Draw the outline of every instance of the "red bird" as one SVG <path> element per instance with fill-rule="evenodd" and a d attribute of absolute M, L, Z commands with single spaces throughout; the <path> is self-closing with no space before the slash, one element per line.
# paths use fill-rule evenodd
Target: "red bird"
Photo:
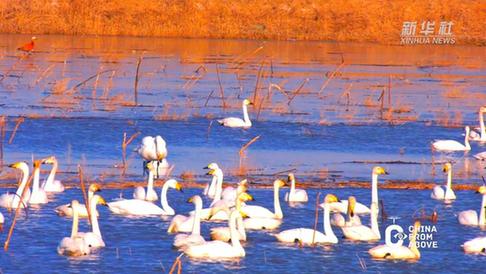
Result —
<path fill-rule="evenodd" d="M 18 50 L 26 52 L 32 52 L 34 48 L 35 44 L 34 45 L 34 40 L 38 39 L 34 36 L 35 37 L 32 37 L 30 42 L 16 49 Z"/>

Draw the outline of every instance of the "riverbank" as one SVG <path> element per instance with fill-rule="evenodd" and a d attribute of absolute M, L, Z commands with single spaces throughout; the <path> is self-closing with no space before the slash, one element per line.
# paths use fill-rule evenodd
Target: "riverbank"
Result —
<path fill-rule="evenodd" d="M 399 44 L 404 21 L 417 21 L 416 31 L 418 35 L 423 21 L 435 22 L 435 31 L 438 32 L 440 21 L 453 22 L 452 33 L 456 38 L 456 44 L 486 45 L 486 37 L 483 27 L 485 19 L 484 5 L 479 1 L 442 1 L 438 0 L 426 1 L 411 0 L 389 1 L 336 1 L 294 1 L 291 6 L 288 1 L 232 1 L 231 5 L 224 1 L 203 1 L 199 0 L 177 1 L 157 1 L 153 0 L 141 1 L 128 0 L 118 1 L 103 1 L 97 0 L 75 1 L 42 0 L 32 1 L 6 0 L 0 3 L 0 33 L 88 35 L 115 35 L 138 36 L 208 38 L 274 39 L 279 40 L 309 40 L 375 42 L 386 44 Z"/>

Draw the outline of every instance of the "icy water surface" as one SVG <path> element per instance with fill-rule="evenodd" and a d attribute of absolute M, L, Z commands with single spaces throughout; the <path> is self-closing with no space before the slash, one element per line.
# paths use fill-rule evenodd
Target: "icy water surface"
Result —
<path fill-rule="evenodd" d="M 143 181 L 141 163 L 134 151 L 144 135 L 162 135 L 168 144 L 168 161 L 174 165 L 173 176 L 181 180 L 181 173 L 193 174 L 198 182 L 208 181 L 201 167 L 215 161 L 223 167 L 229 183 L 248 176 L 254 183 L 269 182 L 293 169 L 299 180 L 321 182 L 369 181 L 371 167 L 382 164 L 391 174 L 380 180 L 444 182 L 445 176 L 434 162 L 454 161 L 454 183 L 481 184 L 486 164 L 473 158 L 474 154 L 486 150 L 486 143 L 471 142 L 472 149 L 469 153 L 431 154 L 430 143 L 435 139 L 451 139 L 463 142 L 464 125 L 478 126 L 478 108 L 486 104 L 485 47 L 439 46 L 410 47 L 312 42 L 271 42 L 227 40 L 43 36 L 37 42 L 35 53 L 23 56 L 14 49 L 30 38 L 22 35 L 0 35 L 0 115 L 6 118 L 0 184 L 15 183 L 13 172 L 4 165 L 12 162 L 55 155 L 60 163 L 59 179 L 77 184 L 76 167 L 80 163 L 91 181 L 121 182 L 125 180 Z M 250 273 L 358 272 L 364 270 L 383 273 L 404 272 L 456 272 L 460 269 L 473 273 L 480 272 L 485 257 L 464 255 L 460 247 L 464 241 L 482 234 L 479 229 L 460 226 L 454 214 L 465 209 L 479 209 L 480 196 L 459 190 L 457 201 L 448 206 L 431 200 L 429 191 L 401 190 L 383 190 L 379 192 L 384 201 L 388 215 L 401 217 L 396 222 L 405 227 L 413 222 L 412 215 L 422 207 L 440 212 L 436 236 L 439 248 L 422 250 L 422 259 L 416 263 L 375 261 L 369 258 L 367 250 L 378 243 L 355 244 L 344 240 L 332 247 L 302 248 L 277 244 L 271 233 L 251 232 L 246 247 L 247 257 L 236 262 L 200 262 L 182 258 L 184 273 L 210 273 L 223 270 Z M 112 215 L 103 207 L 101 225 L 107 247 L 85 259 L 70 259 L 58 256 L 55 251 L 58 242 L 69 233 L 70 221 L 53 215 L 53 207 L 81 197 L 78 189 L 69 189 L 38 210 L 32 209 L 18 222 L 9 253 L 0 253 L 0 269 L 2 273 L 105 272 L 129 273 L 138 272 L 167 272 L 179 253 L 171 248 L 172 236 L 165 233 L 169 221 L 158 218 L 124 218 Z M 310 202 L 301 207 L 291 208 L 284 204 L 285 219 L 281 229 L 313 226 L 315 194 L 333 192 L 343 199 L 352 194 L 365 204 L 369 203 L 369 190 L 359 189 L 314 190 L 309 190 Z M 221 128 L 214 120 L 228 116 L 241 117 L 241 101 L 247 97 L 256 104 L 248 110 L 254 126 L 247 130 Z M 185 213 L 193 207 L 186 200 L 200 189 L 189 189 L 183 194 L 171 192 L 169 200 L 178 212 Z M 120 176 L 122 134 L 130 136 L 137 132 L 141 133 L 127 148 L 128 169 L 125 177 Z M 267 190 L 252 190 L 258 204 L 272 207 L 272 194 Z M 102 191 L 107 201 L 123 195 L 130 198 L 132 189 Z M 249 140 L 258 138 L 240 159 L 239 151 Z M 207 239 L 209 224 L 203 223 L 203 233 Z M 14 131 L 19 116 L 25 118 Z M 11 216 L 1 209 L 10 225 Z M 381 224 L 382 233 L 391 220 Z"/>

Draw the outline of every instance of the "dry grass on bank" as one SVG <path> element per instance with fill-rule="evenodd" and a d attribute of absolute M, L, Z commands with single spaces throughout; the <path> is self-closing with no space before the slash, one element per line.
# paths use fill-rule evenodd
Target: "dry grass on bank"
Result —
<path fill-rule="evenodd" d="M 277 0 L 248 0 L 244 1 L 190 0 L 181 1 L 159 0 L 36 0 L 29 1 L 18 0 L 0 0 L 0 32 L 7 33 L 61 34 L 80 35 L 117 35 L 224 38 L 324 40 L 347 41 L 375 41 L 385 43 L 398 43 L 403 21 L 418 21 L 417 33 L 422 21 L 436 21 L 436 30 L 440 21 L 454 21 L 453 32 L 460 44 L 485 44 L 486 3 L 476 0 L 469 1 L 453 0 L 449 1 L 433 0 L 429 1 L 411 0 L 384 1 L 376 0 L 352 0 L 348 1 L 328 0 L 287 1 Z"/>

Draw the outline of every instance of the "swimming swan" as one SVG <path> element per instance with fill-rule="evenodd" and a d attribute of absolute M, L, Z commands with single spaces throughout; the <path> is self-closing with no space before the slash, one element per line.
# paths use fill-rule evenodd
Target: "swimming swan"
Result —
<path fill-rule="evenodd" d="M 240 214 L 238 210 L 233 210 L 230 215 L 230 219 L 228 221 L 231 233 L 231 243 L 227 243 L 222 241 L 208 241 L 202 244 L 198 245 L 192 245 L 187 247 L 184 251 L 186 255 L 192 258 L 222 259 L 231 259 L 236 258 L 245 257 L 245 251 L 240 242 L 238 238 L 238 232 L 236 229 L 236 220 Z"/>
<path fill-rule="evenodd" d="M 452 183 L 452 167 L 451 163 L 445 163 L 443 167 L 443 172 L 447 173 L 447 182 L 446 186 L 434 186 L 433 191 L 432 189 L 431 197 L 432 199 L 441 200 L 455 200 L 456 196 L 454 192 L 451 187 Z"/>
<path fill-rule="evenodd" d="M 152 202 L 158 200 L 158 196 L 153 186 L 155 174 L 154 173 L 155 169 L 153 165 L 153 162 L 148 162 L 145 167 L 149 170 L 147 182 L 147 191 L 142 187 L 140 186 L 136 187 L 133 194 L 133 198 L 136 199 L 150 201 Z"/>
<path fill-rule="evenodd" d="M 51 156 L 45 159 L 44 159 L 42 163 L 47 164 L 52 164 L 52 168 L 47 178 L 43 183 L 41 187 L 45 190 L 44 191 L 50 193 L 48 192 L 56 193 L 63 192 L 65 189 L 64 185 L 59 180 L 55 180 L 55 176 L 58 168 L 58 162 L 55 156 Z"/>
<path fill-rule="evenodd" d="M 416 242 L 417 234 L 419 230 L 420 226 L 420 221 L 416 221 L 414 224 L 414 228 L 412 234 L 408 247 L 401 245 L 381 245 L 371 248 L 368 252 L 373 258 L 378 259 L 403 260 L 416 260 L 420 259 L 421 254 L 417 247 Z"/>
<path fill-rule="evenodd" d="M 22 170 L 22 175 L 21 180 L 18 188 L 15 193 L 5 193 L 0 196 L 0 207 L 15 209 L 19 206 L 19 201 L 22 208 L 26 206 L 30 198 L 30 190 L 26 189 L 21 203 L 20 198 L 26 186 L 28 180 L 29 174 L 29 168 L 27 162 L 18 162 L 13 164 L 9 165 L 9 167 Z"/>
<path fill-rule="evenodd" d="M 153 203 L 144 200 L 134 199 L 123 199 L 108 203 L 109 210 L 115 214 L 126 215 L 139 215 L 143 216 L 152 215 L 174 215 L 175 213 L 174 209 L 169 206 L 167 199 L 167 192 L 170 187 L 179 191 L 182 191 L 182 186 L 175 179 L 171 179 L 165 182 L 161 190 L 161 208 Z"/>
<path fill-rule="evenodd" d="M 278 241 L 288 243 L 293 243 L 297 242 L 301 244 L 307 245 L 320 244 L 333 244 L 338 243 L 338 240 L 334 233 L 330 224 L 330 213 L 331 209 L 330 206 L 331 204 L 339 201 L 337 197 L 331 194 L 327 194 L 325 198 L 323 203 L 320 205 L 323 209 L 323 221 L 324 233 L 313 229 L 305 228 L 300 228 L 285 230 L 275 235 Z"/>
<path fill-rule="evenodd" d="M 381 235 L 379 230 L 378 221 L 379 208 L 378 207 L 378 175 L 388 174 L 384 168 L 377 166 L 373 168 L 372 177 L 372 202 L 370 206 L 371 211 L 370 216 L 371 227 L 363 225 L 345 226 L 341 228 L 345 237 L 346 238 L 351 240 L 360 241 L 370 241 L 377 240 L 381 239 Z M 354 210 L 351 205 L 351 212 L 355 211 Z"/>
<path fill-rule="evenodd" d="M 98 248 L 105 247 L 105 244 L 103 240 L 98 221 L 96 214 L 90 214 L 90 218 L 92 230 L 91 232 L 78 233 L 79 236 L 84 238 L 85 241 L 92 250 Z M 99 195 L 94 195 L 89 202 L 89 208 L 90 212 L 95 212 L 98 204 L 105 206 L 107 206 L 107 204 L 103 198 Z"/>
<path fill-rule="evenodd" d="M 72 209 L 70 204 L 64 204 L 66 205 L 62 205 L 55 208 L 55 212 L 60 216 L 72 217 L 73 215 Z M 99 184 L 94 183 L 89 185 L 87 197 L 89 202 L 90 201 L 94 194 L 97 192 L 101 191 L 101 188 Z M 78 207 L 78 217 L 81 218 L 88 218 L 88 212 L 85 205 L 83 204 L 79 204 Z M 93 213 L 98 217 L 99 215 L 97 211 L 93 211 L 92 213 Z"/>
<path fill-rule="evenodd" d="M 476 192 L 477 193 L 482 194 L 482 199 L 481 206 L 479 212 L 479 219 L 478 217 L 478 213 L 474 210 L 469 210 L 463 211 L 458 214 L 458 219 L 459 223 L 463 225 L 474 226 L 482 226 L 486 225 L 486 191 L 486 186 L 480 186 Z"/>
<path fill-rule="evenodd" d="M 88 243 L 86 242 L 84 237 L 78 235 L 78 210 L 79 203 L 76 199 L 71 202 L 71 206 L 73 213 L 73 217 L 72 228 L 70 237 L 64 237 L 59 244 L 57 248 L 58 255 L 73 256 L 82 256 L 90 254 L 90 248 Z"/>
<path fill-rule="evenodd" d="M 467 151 L 471 150 L 471 148 L 469 142 L 469 134 L 470 130 L 469 126 L 466 126 L 465 129 L 466 132 L 465 137 L 464 145 L 457 141 L 453 140 L 437 140 L 432 143 L 432 148 L 438 151 Z"/>
<path fill-rule="evenodd" d="M 474 141 L 486 142 L 486 130 L 484 122 L 484 118 L 483 116 L 486 111 L 486 106 L 481 106 L 479 112 L 479 117 L 480 127 L 478 128 L 479 132 L 480 133 L 474 132 L 476 131 L 471 130 L 469 134 L 469 140 Z"/>
<path fill-rule="evenodd" d="M 249 118 L 247 107 L 249 105 L 253 105 L 253 103 L 249 101 L 251 100 L 245 99 L 242 103 L 243 115 L 244 119 L 234 117 L 230 117 L 219 120 L 217 120 L 219 124 L 226 127 L 235 128 L 242 128 L 247 129 L 251 127 L 252 123 Z"/>
<path fill-rule="evenodd" d="M 192 219 L 192 229 L 191 234 L 177 234 L 174 239 L 173 246 L 177 248 L 182 249 L 186 248 L 187 246 L 205 243 L 205 239 L 201 236 L 200 231 L 200 210 L 201 212 L 203 202 L 200 196 L 197 195 L 190 198 L 187 202 L 194 203 L 195 207 L 195 214 Z"/>
<path fill-rule="evenodd" d="M 40 187 L 39 182 L 40 178 L 40 169 L 42 161 L 43 160 L 34 160 L 34 165 L 32 189 L 31 195 L 29 200 L 29 204 L 44 204 L 48 203 L 47 193 L 46 193 L 44 189 Z"/>
<path fill-rule="evenodd" d="M 290 202 L 306 202 L 308 201 L 308 197 L 307 192 L 303 189 L 296 189 L 295 184 L 296 184 L 295 177 L 293 173 L 289 173 L 288 178 L 288 182 L 290 182 L 290 191 L 286 193 L 285 197 L 285 201 Z"/>

